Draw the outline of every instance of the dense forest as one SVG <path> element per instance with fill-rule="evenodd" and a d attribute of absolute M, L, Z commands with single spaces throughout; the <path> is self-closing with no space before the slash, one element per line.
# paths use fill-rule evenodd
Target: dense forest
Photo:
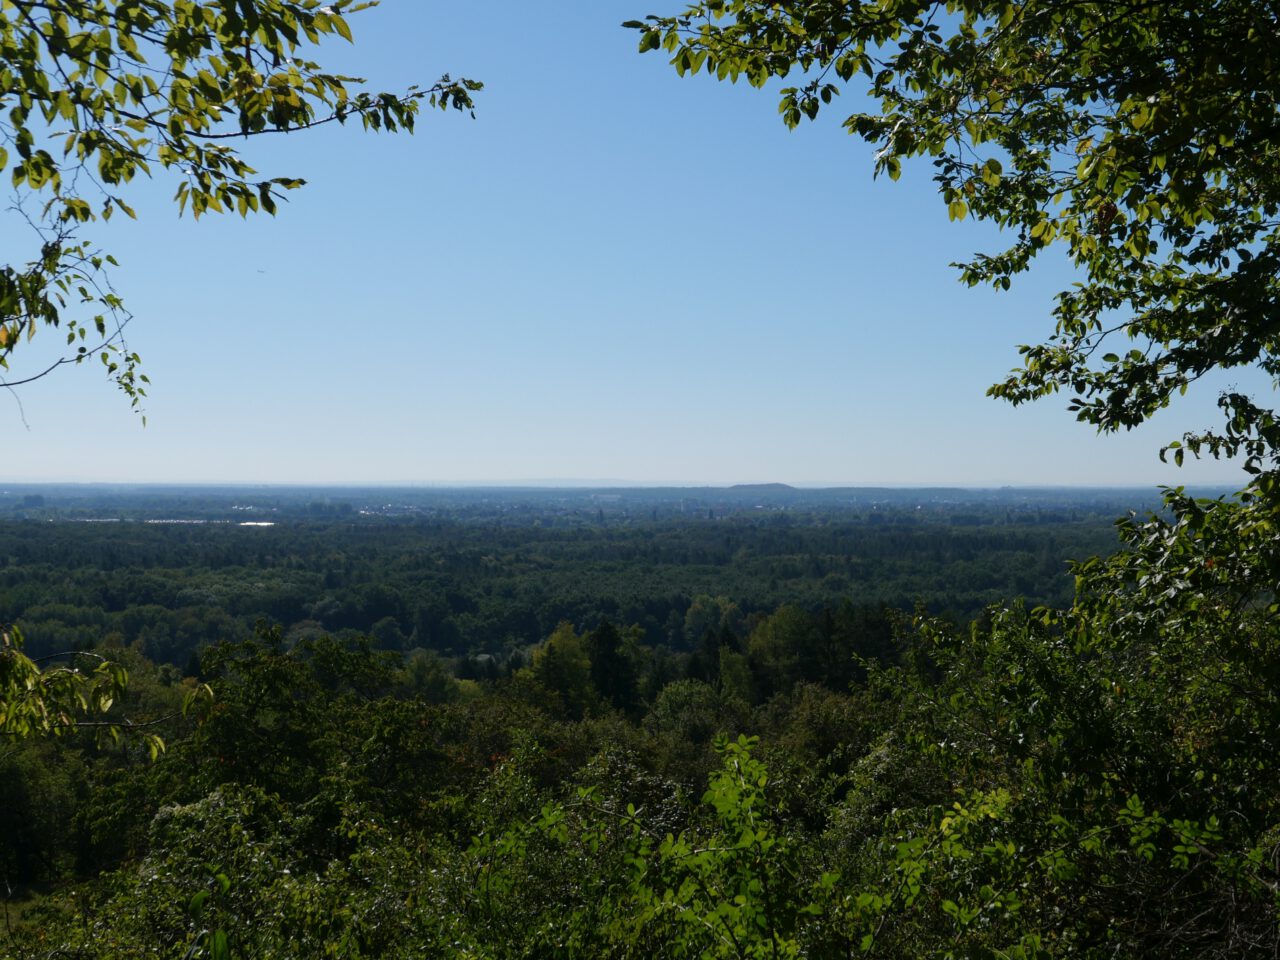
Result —
<path fill-rule="evenodd" d="M 1189 665 L 1165 649 L 1112 648 L 1114 638 L 1082 624 L 1111 608 L 1103 572 L 1141 557 L 1140 522 L 1130 521 L 1117 559 L 1075 567 L 1084 582 L 1073 614 L 1031 604 L 963 613 L 956 596 L 978 604 L 987 590 L 1063 596 L 1062 550 L 1118 546 L 1113 525 L 1047 495 L 1020 521 L 1005 504 L 950 503 L 919 517 L 915 505 L 874 521 L 842 511 L 634 520 L 531 510 L 519 523 L 495 524 L 490 517 L 317 519 L 310 505 L 272 527 L 166 521 L 123 500 L 133 519 L 96 524 L 61 517 L 54 495 L 21 508 L 50 514 L 2 524 L 6 602 L 36 601 L 9 613 L 29 642 L 91 672 L 105 660 L 129 672 L 104 714 L 55 738 L 11 739 L 0 759 L 0 864 L 6 884 L 3 952 L 15 956 L 908 956 L 963 939 L 972 955 L 1015 956 L 1105 952 L 1198 955 L 1196 943 L 1267 941 L 1274 924 L 1268 859 L 1241 845 L 1272 813 L 1274 765 L 1255 765 L 1273 693 L 1225 714 L 1230 695 L 1222 665 L 1181 693 L 1175 681 Z M 1209 613 L 1181 595 L 1169 599 L 1188 625 Z M 1123 897 L 1126 927 L 1102 924 Z M 1227 776 L 1244 795 L 1220 797 Z M 1090 664 L 1111 663 L 1101 685 Z M 1257 651 L 1241 636 L 1240 662 Z"/>
<path fill-rule="evenodd" d="M 825 595 L 837 557 L 918 573 L 912 584 L 946 583 L 956 563 L 975 563 L 995 578 L 1017 569 L 1047 595 L 1061 588 L 1051 543 L 1090 543 L 1101 531 L 1088 521 L 1008 526 L 1000 508 L 977 527 L 936 520 L 888 530 L 849 520 L 646 521 L 614 530 L 592 518 L 565 526 L 305 521 L 275 529 L 18 521 L 5 549 L 31 552 L 6 568 L 12 598 L 29 572 L 34 595 L 64 589 L 67 610 L 96 610 L 72 657 L 91 670 L 103 657 L 128 670 L 128 684 L 102 717 L 61 737 L 12 740 L 0 757 L 0 865 L 6 882 L 4 952 L 14 956 L 909 956 L 962 939 L 971 955 L 1123 954 L 1200 955 L 1197 944 L 1269 940 L 1274 924 L 1271 861 L 1243 843 L 1273 812 L 1275 765 L 1255 763 L 1276 687 L 1239 712 L 1222 682 L 1267 684 L 1220 665 L 1180 693 L 1175 681 L 1189 665 L 1167 647 L 1121 648 L 1082 623 L 1115 602 L 1094 586 L 1071 614 L 1026 606 L 984 612 L 971 622 Z M 419 645 L 413 600 L 448 582 L 485 602 L 460 613 L 448 644 Z M 154 661 L 149 630 L 169 616 L 222 623 L 233 634 L 217 643 L 192 635 L 180 652 L 191 666 Z M 535 577 L 535 597 L 562 563 L 559 622 L 475 617 L 482 610 L 520 609 L 522 577 Z M 292 618 L 303 606 L 262 609 L 254 583 L 298 583 L 324 597 L 333 620 Z M 616 616 L 650 608 L 601 605 L 623 582 L 642 595 L 656 566 L 665 618 Z M 421 552 L 452 560 L 440 578 L 423 587 Z M 34 634 L 58 621 L 48 603 L 23 612 Z M 478 654 L 466 631 L 507 642 L 504 656 Z M 813 605 L 760 603 L 770 582 Z M 1169 599 L 1188 625 L 1208 612 L 1182 597 Z M 740 594 L 702 595 L 709 569 Z M 1136 540 L 1111 563 L 1126 564 L 1143 548 Z M 1075 572 L 1104 584 L 1097 561 Z M 1240 636 L 1239 662 L 1252 662 L 1251 640 Z M 1103 923 L 1123 900 L 1125 926 Z M 245 637 L 242 616 L 267 614 Z M 201 604 L 166 606 L 199 589 Z M 361 629 L 391 619 L 399 632 Z M 1221 796 L 1226 777 L 1243 793 Z M 1102 683 L 1089 667 L 1109 661 Z"/>
<path fill-rule="evenodd" d="M 1148 499 L 1137 491 L 1079 492 L 899 491 L 839 498 L 831 492 L 772 491 L 767 497 L 712 491 L 487 493 L 479 504 L 451 491 L 415 501 L 403 493 L 396 513 L 358 491 L 329 491 L 322 502 L 301 491 L 281 491 L 258 503 L 236 491 L 158 497 L 104 492 L 61 496 L 55 490 L 11 495 L 18 518 L 0 525 L 0 622 L 19 624 L 31 654 L 40 656 L 107 643 L 136 647 L 152 661 L 192 669 L 203 645 L 252 636 L 259 620 L 280 627 L 291 640 L 305 635 L 370 636 L 382 649 L 428 649 L 449 657 L 482 657 L 491 664 L 523 658 L 563 620 L 589 627 L 606 618 L 638 629 L 645 647 L 687 650 L 702 639 L 701 607 L 716 597 L 738 609 L 740 635 L 750 619 L 789 604 L 813 614 L 843 605 L 910 611 L 918 604 L 963 622 L 1004 596 L 1023 596 L 1032 603 L 1061 604 L 1071 596 L 1067 560 L 1107 552 L 1115 546 L 1114 516 Z"/>

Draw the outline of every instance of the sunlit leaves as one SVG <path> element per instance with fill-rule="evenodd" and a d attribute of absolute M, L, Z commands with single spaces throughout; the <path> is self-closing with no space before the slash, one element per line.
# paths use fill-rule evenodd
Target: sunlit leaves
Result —
<path fill-rule="evenodd" d="M 65 734 L 77 730 L 81 721 L 105 713 L 123 693 L 127 679 L 124 668 L 98 657 L 81 656 L 82 660 L 92 660 L 87 664 L 59 665 L 42 668 L 23 653 L 21 634 L 15 627 L 0 633 L 0 736 L 21 738 Z"/>
<path fill-rule="evenodd" d="M 122 333 L 129 319 L 100 265 L 85 269 L 90 256 L 106 261 L 75 235 L 80 227 L 119 211 L 135 216 L 118 192 L 136 178 L 167 170 L 180 178 L 175 197 L 180 213 L 274 213 L 287 192 L 303 185 L 297 178 L 259 175 L 240 153 L 244 137 L 301 130 L 358 117 L 366 130 L 412 131 L 420 105 L 470 111 L 479 82 L 445 76 L 427 88 L 412 87 L 400 94 L 366 91 L 363 80 L 329 72 L 304 54 L 330 36 L 352 41 L 348 15 L 371 5 L 349 0 L 216 0 L 135 0 L 127 3 L 9 0 L 0 12 L 0 97 L 8 109 L 0 134 L 0 170 L 8 170 L 19 208 L 61 256 L 5 268 L 0 283 L 0 322 L 29 336 L 44 326 L 85 327 L 64 291 L 84 287 L 94 292 L 80 300 L 100 310 L 102 339 L 46 369 L 3 381 L 11 387 L 45 375 L 58 366 L 96 354 L 136 407 L 145 390 L 145 381 Z M 6 367 L 21 338 L 7 334 L 0 343 L 0 365 Z"/>
<path fill-rule="evenodd" d="M 873 106 L 843 120 L 849 132 L 876 145 L 875 172 L 896 179 L 908 158 L 930 162 L 950 219 L 977 218 L 1000 226 L 1011 243 L 1005 250 L 977 255 L 961 267 L 964 281 L 1005 289 L 1050 245 L 1064 250 L 1082 282 L 1059 293 L 1052 308 L 1055 326 L 1040 343 L 1024 348 L 1022 365 L 989 391 L 1015 404 L 1065 390 L 1079 419 L 1109 431 L 1141 424 L 1211 369 L 1268 364 L 1280 347 L 1273 318 L 1280 295 L 1280 156 L 1272 135 L 1280 78 L 1271 49 L 1275 22 L 1265 6 L 1249 0 L 1228 0 L 1206 18 L 1199 3 L 1079 5 L 1053 0 L 992 4 L 976 0 L 842 3 L 718 0 L 690 4 L 682 13 L 626 23 L 640 33 L 640 50 L 662 50 L 682 75 L 703 63 L 720 79 L 746 78 L 755 87 L 796 75 L 802 82 L 778 87 L 779 113 L 789 127 L 815 118 L 846 83 L 868 93 Z M 1119 350 L 1110 364 L 1099 345 L 1116 339 L 1144 343 L 1141 360 Z M 1221 452 L 1231 445 L 1222 434 L 1204 434 Z M 1278 447 L 1265 454 L 1273 467 Z"/>

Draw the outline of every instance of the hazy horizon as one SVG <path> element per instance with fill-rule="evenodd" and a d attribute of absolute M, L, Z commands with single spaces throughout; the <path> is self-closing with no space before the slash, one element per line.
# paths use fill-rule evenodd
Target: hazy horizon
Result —
<path fill-rule="evenodd" d="M 717 490 L 738 487 L 784 487 L 798 490 L 937 490 L 956 489 L 980 491 L 1122 490 L 1151 491 L 1159 484 L 1094 483 L 1090 484 L 1049 483 L 887 482 L 834 483 L 769 481 L 655 481 L 639 482 L 615 479 L 541 478 L 517 479 L 489 481 L 384 481 L 362 480 L 320 482 L 301 480 L 262 481 L 111 480 L 80 480 L 68 479 L 22 480 L 0 479 L 0 492 L 6 487 L 94 487 L 222 489 L 325 489 L 342 490 L 365 489 L 445 490 L 600 489 L 662 489 Z M 1235 489 L 1237 485 L 1230 483 L 1195 483 L 1181 485 L 1193 489 Z"/>

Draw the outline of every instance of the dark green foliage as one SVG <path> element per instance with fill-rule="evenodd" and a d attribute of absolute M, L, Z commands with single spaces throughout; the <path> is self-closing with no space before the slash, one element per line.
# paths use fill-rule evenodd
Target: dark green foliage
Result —
<path fill-rule="evenodd" d="M 29 740 L 7 748 L 0 756 L 0 877 L 15 886 L 24 887 L 41 881 L 60 878 L 68 872 L 74 852 L 66 842 L 66 836 L 88 787 L 86 765 L 75 753 L 62 753 L 61 743 L 38 740 Z"/>
<path fill-rule="evenodd" d="M 1079 603 L 1066 612 L 999 610 L 968 631 L 925 618 L 895 639 L 900 665 L 864 664 L 867 680 L 842 693 L 798 678 L 755 707 L 726 688 L 686 679 L 667 683 L 637 726 L 619 717 L 595 686 L 588 650 L 618 652 L 606 623 L 585 638 L 563 627 L 549 647 L 570 646 L 566 689 L 542 688 L 531 672 L 445 704 L 424 701 L 387 654 L 326 638 L 289 647 L 277 631 L 205 656 L 218 704 L 196 731 L 177 735 L 157 763 L 137 765 L 35 744 L 14 759 L 29 790 L 52 784 L 76 822 L 134 840 L 109 861 L 63 862 L 58 877 L 80 871 L 80 885 L 25 911 L 11 948 L 25 956 L 52 942 L 85 957 L 213 948 L 221 930 L 233 955 L 446 956 L 876 956 L 1245 956 L 1272 950 L 1277 926 L 1270 856 L 1280 818 L 1280 787 L 1271 758 L 1279 713 L 1269 678 L 1277 669 L 1272 609 L 1248 586 L 1202 563 L 1203 580 L 1170 594 L 1159 581 L 1133 579 L 1147 549 L 1219 552 L 1251 535 L 1208 507 L 1201 523 L 1132 525 L 1132 552 L 1082 567 Z M 782 611 L 760 622 L 775 649 L 800 649 L 838 620 Z M 583 719 L 572 719 L 564 693 L 581 690 Z M 89 908 L 98 920 L 89 938 L 78 918 Z"/>
<path fill-rule="evenodd" d="M 914 511 L 870 511 L 863 517 L 821 513 L 764 519 L 735 517 L 713 522 L 644 521 L 603 531 L 588 524 L 508 528 L 463 519 L 437 523 L 380 520 L 334 527 L 312 521 L 255 530 L 228 526 L 0 522 L 0 622 L 20 622 L 33 655 L 95 646 L 113 632 L 155 661 L 187 666 L 193 652 L 218 641 L 248 639 L 260 618 L 279 624 L 289 637 L 329 634 L 373 636 L 385 650 L 431 649 L 445 657 L 484 653 L 500 669 L 515 650 L 532 648 L 567 618 L 578 630 L 604 621 L 641 627 L 640 643 L 698 653 L 697 679 L 715 678 L 721 646 L 746 645 L 752 613 L 770 613 L 785 602 L 814 613 L 831 604 L 839 634 L 849 616 L 869 621 L 855 642 L 864 655 L 880 655 L 869 644 L 885 645 L 888 625 L 873 623 L 884 606 L 908 609 L 922 599 L 936 612 L 970 618 L 1003 595 L 1026 595 L 1035 601 L 1065 603 L 1071 594 L 1065 558 L 1107 551 L 1115 542 L 1110 518 L 1089 513 L 1074 522 L 1066 511 L 1047 524 L 1023 514 L 1009 524 L 1002 504 L 986 510 L 981 527 L 952 527 L 947 514 L 920 521 Z M 820 669 L 850 669 L 840 657 Z"/>
<path fill-rule="evenodd" d="M 591 663 L 590 672 L 591 680 L 598 694 L 613 707 L 626 713 L 632 713 L 639 705 L 637 661 L 640 655 L 634 636 L 625 638 L 607 617 L 586 637 L 586 651 Z"/>

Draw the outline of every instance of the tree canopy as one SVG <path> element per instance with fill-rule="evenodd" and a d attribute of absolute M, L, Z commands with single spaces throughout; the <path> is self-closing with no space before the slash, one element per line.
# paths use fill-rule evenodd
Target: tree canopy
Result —
<path fill-rule="evenodd" d="M 1137 427 L 1210 372 L 1255 367 L 1276 382 L 1280 250 L 1280 133 L 1275 6 L 1249 0 L 1081 3 L 1058 0 L 881 0 L 874 2 L 704 0 L 675 15 L 633 22 L 643 51 L 666 50 L 676 70 L 765 86 L 796 75 L 795 85 L 780 85 L 780 112 L 791 128 L 816 117 L 852 84 L 867 88 L 867 106 L 843 119 L 849 132 L 877 146 L 875 171 L 897 179 L 906 160 L 926 157 L 953 221 L 971 216 L 999 225 L 1009 244 L 960 264 L 964 281 L 1004 289 L 1052 247 L 1066 252 L 1076 281 L 1053 298 L 1053 329 L 1039 342 L 1021 347 L 1022 365 L 987 392 L 1016 404 L 1064 391 L 1077 418 L 1105 432 Z M 1163 513 L 1119 524 L 1126 551 L 1076 564 L 1076 594 L 1068 611 L 997 609 L 965 634 L 919 617 L 920 712 L 904 726 L 958 798 L 921 819 L 886 817 L 907 896 L 894 904 L 893 936 L 915 937 L 913 910 L 927 926 L 940 910 L 956 922 L 956 939 L 933 949 L 939 956 L 1245 956 L 1276 948 L 1274 861 L 1279 790 L 1269 774 L 1280 719 L 1273 680 L 1280 660 L 1276 523 L 1280 513 L 1280 428 L 1264 401 L 1232 388 L 1220 395 L 1223 422 L 1171 441 L 1160 455 L 1238 456 L 1251 479 L 1234 499 L 1198 500 L 1169 489 Z M 862 948 L 923 956 L 916 941 L 891 944 L 878 926 Z M 916 695 L 898 687 L 892 698 L 906 704 Z M 915 891 L 934 891 L 917 907 Z"/>
<path fill-rule="evenodd" d="M 347 16 L 376 4 L 351 0 L 127 0 L 3 0 L 0 8 L 0 170 L 10 173 L 18 216 L 33 230 L 32 254 L 26 262 L 0 265 L 0 386 L 14 387 L 46 375 L 59 366 L 99 356 L 109 375 L 138 406 L 147 381 L 123 334 L 130 315 L 110 280 L 111 255 L 85 233 L 87 226 L 119 212 L 134 217 L 127 198 L 131 181 L 169 171 L 177 181 L 174 198 L 181 212 L 274 213 L 283 194 L 304 185 L 300 178 L 261 175 L 241 152 L 245 139 L 356 119 L 366 130 L 411 131 L 421 104 L 470 111 L 479 82 L 445 76 L 429 86 L 395 93 L 369 91 L 362 79 L 331 72 L 306 56 L 328 38 L 353 39 Z M 60 327 L 67 348 L 51 365 L 14 372 L 11 364 L 19 347 L 45 327 Z"/>
<path fill-rule="evenodd" d="M 705 70 L 717 78 L 763 86 L 784 77 L 797 81 L 780 89 L 780 113 L 790 127 L 815 118 L 851 86 L 871 103 L 843 118 L 849 132 L 877 146 L 875 171 L 896 179 L 908 158 L 927 157 L 952 220 L 971 216 L 998 224 L 1011 243 L 960 265 L 965 282 L 1005 288 L 1050 247 L 1064 248 L 1080 280 L 1055 296 L 1052 331 L 1040 342 L 1021 347 L 1022 365 L 988 392 L 1016 403 L 1064 390 L 1078 418 L 1108 432 L 1140 424 L 1211 370 L 1255 366 L 1276 375 L 1280 189 L 1280 74 L 1274 52 L 1276 10 L 1255 0 L 1078 3 L 1059 0 L 881 0 L 877 2 L 704 0 L 679 13 L 626 24 L 640 31 L 640 51 L 664 49 L 681 75 Z M 1272 489 L 1280 434 L 1273 413 L 1239 392 L 1222 396 L 1225 424 L 1169 443 L 1180 463 L 1185 446 L 1197 454 L 1244 455 L 1258 490 Z"/>

